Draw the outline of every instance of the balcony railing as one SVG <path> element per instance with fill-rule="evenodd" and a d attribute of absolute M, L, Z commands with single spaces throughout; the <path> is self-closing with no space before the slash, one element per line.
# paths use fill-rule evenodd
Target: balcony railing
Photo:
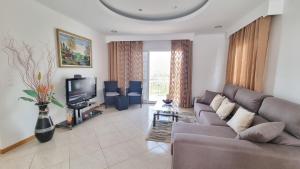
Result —
<path fill-rule="evenodd" d="M 151 101 L 155 101 L 159 100 L 164 99 L 169 92 L 169 78 L 161 77 L 157 77 L 155 78 L 150 78 L 149 83 L 149 100 Z"/>

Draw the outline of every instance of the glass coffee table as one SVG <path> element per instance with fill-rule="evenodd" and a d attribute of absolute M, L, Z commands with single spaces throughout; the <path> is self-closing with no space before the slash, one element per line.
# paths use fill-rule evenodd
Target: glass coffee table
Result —
<path fill-rule="evenodd" d="M 154 112 L 155 111 L 153 115 L 153 127 L 155 126 L 157 121 L 159 120 L 160 116 L 167 117 L 172 117 L 170 118 L 173 122 L 176 121 L 177 123 L 179 116 L 179 110 L 178 106 L 174 103 L 168 104 L 163 103 L 165 102 L 159 101 L 158 101 L 153 108 Z"/>

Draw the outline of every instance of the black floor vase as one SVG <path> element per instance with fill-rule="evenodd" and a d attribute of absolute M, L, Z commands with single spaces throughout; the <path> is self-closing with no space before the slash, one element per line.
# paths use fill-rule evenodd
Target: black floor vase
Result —
<path fill-rule="evenodd" d="M 55 127 L 51 118 L 49 114 L 48 104 L 38 104 L 39 110 L 39 114 L 37 122 L 35 128 L 35 135 L 39 142 L 43 143 L 48 141 L 52 139 L 55 129 Z"/>

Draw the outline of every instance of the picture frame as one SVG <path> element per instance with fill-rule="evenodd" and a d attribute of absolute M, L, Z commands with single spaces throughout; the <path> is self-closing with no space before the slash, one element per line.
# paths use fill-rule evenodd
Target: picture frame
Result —
<path fill-rule="evenodd" d="M 61 29 L 56 29 L 57 47 L 59 67 L 64 68 L 92 68 L 92 40 L 89 39 L 79 35 L 65 31 Z"/>

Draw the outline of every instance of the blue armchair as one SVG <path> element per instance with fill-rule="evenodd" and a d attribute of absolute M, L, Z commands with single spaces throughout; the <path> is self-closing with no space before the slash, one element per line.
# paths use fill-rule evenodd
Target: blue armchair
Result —
<path fill-rule="evenodd" d="M 141 108 L 142 106 L 142 82 L 140 81 L 130 81 L 129 84 L 129 86 L 126 91 L 126 96 L 128 96 L 129 100 L 129 104 L 140 104 Z"/>
<path fill-rule="evenodd" d="M 105 86 L 103 90 L 105 105 L 106 109 L 108 105 L 115 105 L 116 101 L 116 97 L 119 96 L 120 96 L 120 88 L 118 88 L 118 84 L 117 81 L 104 81 L 104 86 Z"/>

